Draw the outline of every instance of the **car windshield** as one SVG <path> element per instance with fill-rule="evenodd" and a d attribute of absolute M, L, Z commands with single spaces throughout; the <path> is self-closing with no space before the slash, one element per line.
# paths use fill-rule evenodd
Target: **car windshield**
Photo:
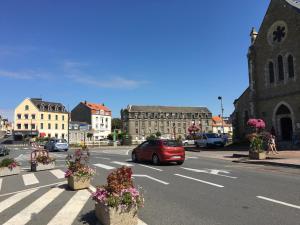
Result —
<path fill-rule="evenodd" d="M 55 142 L 60 143 L 66 143 L 68 142 L 64 139 L 59 139 Z"/>
<path fill-rule="evenodd" d="M 212 133 L 210 134 L 206 134 L 207 138 L 217 138 L 220 136 L 218 134 Z"/>
<path fill-rule="evenodd" d="M 164 146 L 175 147 L 180 147 L 182 144 L 179 142 L 175 140 L 163 140 L 163 142 L 162 142 Z"/>

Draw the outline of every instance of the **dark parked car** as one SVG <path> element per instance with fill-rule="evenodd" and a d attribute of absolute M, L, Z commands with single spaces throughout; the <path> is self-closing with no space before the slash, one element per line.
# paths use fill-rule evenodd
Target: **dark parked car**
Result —
<path fill-rule="evenodd" d="M 45 149 L 49 151 L 59 151 L 61 150 L 68 151 L 69 146 L 67 141 L 64 139 L 51 139 L 51 140 L 47 142 L 44 146 L 44 150 Z"/>
<path fill-rule="evenodd" d="M 4 156 L 9 154 L 10 150 L 5 146 L 4 145 L 0 145 L 0 155 Z"/>
<path fill-rule="evenodd" d="M 185 157 L 185 151 L 181 143 L 175 140 L 150 140 L 144 142 L 135 148 L 132 152 L 132 161 L 136 162 L 141 161 L 152 161 L 153 164 L 157 165 L 161 163 L 168 162 L 175 162 L 180 165 L 184 163 Z"/>

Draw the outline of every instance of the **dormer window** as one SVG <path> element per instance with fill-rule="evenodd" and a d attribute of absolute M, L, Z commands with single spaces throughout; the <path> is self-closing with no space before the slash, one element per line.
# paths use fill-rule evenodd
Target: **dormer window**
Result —
<path fill-rule="evenodd" d="M 25 105 L 25 110 L 29 110 L 29 106 L 27 105 Z"/>

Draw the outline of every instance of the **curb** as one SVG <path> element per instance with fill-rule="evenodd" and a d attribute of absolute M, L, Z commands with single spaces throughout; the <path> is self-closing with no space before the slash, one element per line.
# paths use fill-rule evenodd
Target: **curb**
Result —
<path fill-rule="evenodd" d="M 296 164 L 282 163 L 277 162 L 263 161 L 251 161 L 247 159 L 243 159 L 245 160 L 234 160 L 231 162 L 240 163 L 254 164 L 261 165 L 265 165 L 276 166 L 283 167 L 296 168 L 300 168 L 300 165 Z"/>

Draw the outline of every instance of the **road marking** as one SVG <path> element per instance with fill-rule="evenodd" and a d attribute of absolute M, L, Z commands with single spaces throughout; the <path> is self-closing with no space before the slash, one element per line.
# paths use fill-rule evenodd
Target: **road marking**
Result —
<path fill-rule="evenodd" d="M 90 194 L 88 190 L 79 190 L 65 205 L 55 216 L 48 224 L 49 225 L 71 225 L 74 221 L 84 206 L 87 201 L 89 200 L 90 196 Z"/>
<path fill-rule="evenodd" d="M 54 170 L 49 171 L 53 174 L 53 175 L 59 179 L 65 178 L 65 174 L 62 170 L 58 169 Z"/>
<path fill-rule="evenodd" d="M 39 183 L 39 182 L 33 173 L 28 174 L 22 175 L 22 176 L 25 186 L 31 185 Z"/>
<path fill-rule="evenodd" d="M 148 225 L 146 223 L 139 219 L 138 220 L 138 224 L 136 225 Z"/>
<path fill-rule="evenodd" d="M 32 190 L 37 190 L 41 188 L 52 186 L 57 186 L 68 183 L 65 181 L 61 181 L 63 182 L 59 182 L 50 184 L 37 187 L 27 189 L 19 191 L 18 191 L 7 193 L 0 195 L 0 197 L 11 195 L 21 193 Z"/>
<path fill-rule="evenodd" d="M 93 164 L 94 166 L 106 169 L 108 170 L 115 169 L 115 167 L 110 166 L 98 163 L 99 164 Z"/>
<path fill-rule="evenodd" d="M 92 192 L 96 192 L 96 188 L 94 186 L 90 185 L 89 190 Z"/>
<path fill-rule="evenodd" d="M 269 198 L 261 196 L 256 196 L 257 198 L 265 200 L 276 203 L 291 207 L 298 209 L 300 209 L 300 206 L 291 204 L 289 203 L 284 202 Z"/>
<path fill-rule="evenodd" d="M 148 168 L 159 171 L 163 171 L 162 170 L 157 168 L 145 165 L 141 164 L 139 164 L 140 166 Z"/>
<path fill-rule="evenodd" d="M 210 169 L 206 169 L 202 170 L 189 168 L 184 167 L 180 167 L 183 169 L 195 172 L 202 173 L 210 174 L 219 176 L 231 178 L 233 179 L 237 179 L 237 177 L 229 176 L 227 175 L 219 174 L 220 172 L 225 173 L 229 173 L 228 171 L 220 170 Z"/>
<path fill-rule="evenodd" d="M 198 157 L 185 157 L 188 159 L 198 159 Z"/>
<path fill-rule="evenodd" d="M 38 189 L 32 189 L 34 190 L 30 190 L 16 194 L 8 198 L 1 202 L 0 203 L 0 213 L 2 212 L 13 205 L 17 203 L 34 192 Z"/>
<path fill-rule="evenodd" d="M 99 157 L 97 156 L 92 158 L 98 158 L 108 160 L 110 160 L 110 158 L 103 157 Z"/>
<path fill-rule="evenodd" d="M 37 214 L 39 213 L 50 203 L 64 191 L 66 190 L 62 188 L 54 188 L 49 191 L 43 195 L 27 207 L 10 219 L 10 220 L 3 224 L 4 225 L 16 225 L 16 224 L 20 225 L 24 225 L 30 221 L 33 214 Z"/>
<path fill-rule="evenodd" d="M 4 179 L 0 179 L 0 190 L 1 192 L 2 184 L 2 180 Z"/>
<path fill-rule="evenodd" d="M 218 187 L 222 188 L 225 186 L 217 184 L 210 182 L 198 179 L 192 177 L 186 176 L 179 174 L 174 174 L 174 175 L 189 179 L 197 181 L 203 183 Z"/>
<path fill-rule="evenodd" d="M 135 165 L 123 162 L 113 161 L 111 163 L 120 165 L 130 167 L 134 166 Z"/>
<path fill-rule="evenodd" d="M 163 184 L 167 185 L 170 183 L 157 179 L 147 175 L 143 175 L 135 174 L 131 176 L 136 177 L 145 177 L 152 180 L 156 181 Z"/>

